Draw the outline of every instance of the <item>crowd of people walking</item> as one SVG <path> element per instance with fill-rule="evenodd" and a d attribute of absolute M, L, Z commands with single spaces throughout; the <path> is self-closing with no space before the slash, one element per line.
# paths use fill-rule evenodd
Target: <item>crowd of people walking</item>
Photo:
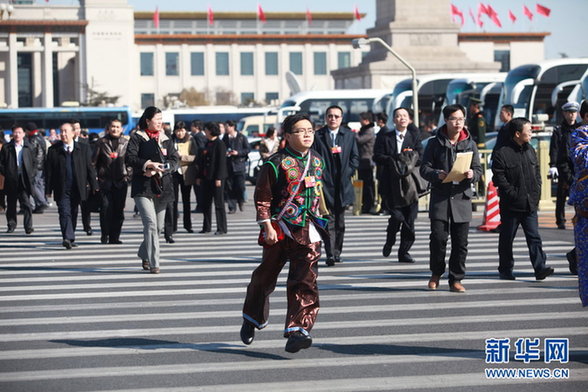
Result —
<path fill-rule="evenodd" d="M 260 145 L 261 164 L 255 199 L 258 221 L 265 230 L 267 245 L 273 245 L 278 235 L 275 228 L 263 224 L 279 215 L 280 231 L 313 254 L 312 263 L 316 264 L 320 250 L 314 243 L 324 243 L 327 267 L 342 263 L 346 212 L 356 199 L 352 181 L 357 178 L 363 182 L 361 213 L 389 215 L 382 255 L 389 258 L 400 231 L 397 262 L 414 263 L 410 250 L 415 241 L 415 223 L 420 195 L 430 193 L 429 210 L 430 227 L 429 264 L 431 275 L 427 285 L 430 290 L 437 290 L 446 271 L 450 291 L 463 294 L 474 185 L 483 177 L 478 147 L 485 147 L 485 126 L 477 101 L 472 100 L 469 110 L 459 105 L 448 105 L 443 110 L 444 123 L 423 146 L 423 135 L 413 123 L 410 108 L 395 108 L 390 124 L 385 114 L 360 113 L 361 128 L 354 132 L 343 124 L 344 109 L 334 104 L 325 111 L 325 126 L 315 126 L 308 117 L 289 117 L 280 131 L 270 128 Z M 33 213 L 42 213 L 48 207 L 51 195 L 57 206 L 63 246 L 68 250 L 77 246 L 75 234 L 78 210 L 82 211 L 83 230 L 92 236 L 90 213 L 98 204 L 100 215 L 100 243 L 120 245 L 125 205 L 129 184 L 136 211 L 143 223 L 143 240 L 137 252 L 144 269 L 156 274 L 160 272 L 160 233 L 172 244 L 181 211 L 183 228 L 189 233 L 195 232 L 191 212 L 203 213 L 201 233 L 212 232 L 212 207 L 214 203 L 217 236 L 228 233 L 227 215 L 243 211 L 246 198 L 247 161 L 250 147 L 247 137 L 239 132 L 231 120 L 223 123 L 179 122 L 169 132 L 164 126 L 161 111 L 155 107 L 148 107 L 130 137 L 122 135 L 121 122 L 113 118 L 105 129 L 105 135 L 90 142 L 77 120 L 61 124 L 59 141 L 44 137 L 34 124 L 14 125 L 11 139 L 0 151 L 0 170 L 6 203 L 7 233 L 15 232 L 17 225 L 17 202 L 22 212 L 26 235 L 33 233 Z M 492 170 L 500 198 L 501 216 L 498 275 L 500 279 L 516 280 L 512 247 L 519 226 L 523 227 L 536 280 L 542 280 L 555 272 L 548 264 L 538 229 L 538 208 L 542 184 L 537 155 L 530 142 L 532 136 L 530 120 L 513 117 L 513 109 L 506 104 L 499 113 L 503 121 L 492 156 Z M 564 120 L 553 132 L 550 155 L 550 176 L 559 178 L 556 213 L 557 227 L 565 230 L 564 202 L 568 194 L 575 209 L 576 248 L 568 254 L 571 271 L 580 274 L 583 304 L 587 305 L 586 288 L 588 277 L 586 262 L 588 254 L 583 245 L 588 198 L 585 194 L 587 103 L 570 102 L 563 106 Z M 255 317 L 254 305 L 246 305 L 245 340 L 252 340 L 252 328 L 264 324 L 264 311 Z M 261 272 L 262 277 L 252 279 L 251 298 L 258 298 L 256 292 L 271 283 L 277 270 Z M 451 252 L 446 263 L 448 240 L 451 235 Z M 195 194 L 196 208 L 191 210 L 191 193 Z M 280 256 L 266 250 L 268 260 Z M 297 233 L 299 227 L 305 227 L 301 238 Z M 578 112 L 584 125 L 575 122 Z M 306 176 L 312 158 L 312 172 Z"/>

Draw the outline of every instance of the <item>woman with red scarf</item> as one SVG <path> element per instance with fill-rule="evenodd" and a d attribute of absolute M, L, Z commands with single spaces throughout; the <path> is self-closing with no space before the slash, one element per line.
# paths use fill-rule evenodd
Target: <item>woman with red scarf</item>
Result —
<path fill-rule="evenodd" d="M 155 107 L 147 107 L 139 121 L 139 131 L 132 135 L 127 147 L 126 164 L 134 169 L 131 184 L 131 195 L 134 199 L 142 220 L 144 239 L 139 248 L 138 255 L 141 259 L 143 269 L 155 274 L 160 273 L 159 258 L 159 234 L 163 229 L 166 205 L 174 200 L 172 173 L 178 168 L 179 156 L 172 141 L 163 131 L 163 123 L 161 110 Z"/>

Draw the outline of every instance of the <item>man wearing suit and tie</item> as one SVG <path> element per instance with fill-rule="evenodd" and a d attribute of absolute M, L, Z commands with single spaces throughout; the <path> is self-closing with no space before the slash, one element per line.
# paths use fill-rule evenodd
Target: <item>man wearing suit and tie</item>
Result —
<path fill-rule="evenodd" d="M 67 249 L 78 246 L 75 242 L 75 231 L 79 202 L 87 200 L 89 191 L 98 193 L 98 186 L 95 169 L 92 163 L 92 155 L 90 147 L 87 143 L 79 143 L 74 141 L 75 135 L 72 124 L 66 122 L 60 126 L 61 140 L 50 147 L 48 151 L 45 171 L 46 175 L 46 195 L 53 194 L 58 207 L 59 220 L 63 239 L 62 245 Z"/>
<path fill-rule="evenodd" d="M 410 116 L 407 108 L 399 107 L 394 110 L 393 115 L 394 129 L 390 132 L 378 133 L 374 149 L 374 160 L 382 169 L 381 182 L 381 188 L 383 207 L 390 212 L 386 240 L 383 250 L 384 257 L 388 257 L 395 242 L 397 231 L 401 231 L 400 245 L 398 251 L 398 262 L 414 263 L 414 261 L 408 252 L 414 243 L 415 239 L 415 232 L 414 223 L 418 213 L 418 191 L 413 176 L 419 169 L 423 149 L 418 131 L 409 127 L 410 121 Z"/>
<path fill-rule="evenodd" d="M 4 188 L 6 193 L 7 199 L 6 217 L 7 219 L 7 233 L 14 232 L 17 222 L 17 200 L 19 201 L 23 214 L 25 233 L 30 235 L 33 231 L 32 222 L 32 207 L 30 202 L 30 198 L 37 165 L 34 147 L 25 138 L 25 133 L 23 128 L 19 124 L 12 127 L 12 133 L 13 139 L 0 150 L 0 174 L 5 176 Z"/>
<path fill-rule="evenodd" d="M 312 148 L 323 157 L 325 165 L 323 176 L 323 184 L 324 197 L 329 213 L 329 221 L 328 228 L 330 240 L 325 242 L 326 262 L 327 266 L 333 266 L 336 262 L 340 262 L 344 238 L 345 226 L 344 214 L 347 206 L 352 205 L 354 201 L 354 191 L 351 179 L 359 165 L 359 155 L 355 135 L 349 128 L 342 126 L 343 112 L 341 107 L 334 105 L 328 108 L 326 112 L 327 125 L 318 131 Z"/>

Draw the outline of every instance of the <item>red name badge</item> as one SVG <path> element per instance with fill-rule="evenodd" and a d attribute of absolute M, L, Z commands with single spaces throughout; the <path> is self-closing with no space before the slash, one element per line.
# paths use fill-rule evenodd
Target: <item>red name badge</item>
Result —
<path fill-rule="evenodd" d="M 165 148 L 161 148 L 161 151 L 163 156 L 167 156 L 167 149 Z"/>
<path fill-rule="evenodd" d="M 116 152 L 111 152 L 110 154 L 110 158 L 113 159 L 119 158 L 118 157 L 118 153 Z"/>
<path fill-rule="evenodd" d="M 341 146 L 334 146 L 331 148 L 331 152 L 334 154 L 338 154 L 342 152 L 342 150 Z"/>
<path fill-rule="evenodd" d="M 310 188 L 315 186 L 316 184 L 316 180 L 315 176 L 308 176 L 304 178 L 306 188 Z"/>

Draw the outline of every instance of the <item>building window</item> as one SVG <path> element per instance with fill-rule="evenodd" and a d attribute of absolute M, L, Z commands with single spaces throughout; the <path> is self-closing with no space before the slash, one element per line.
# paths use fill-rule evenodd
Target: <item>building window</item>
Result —
<path fill-rule="evenodd" d="M 254 103 L 254 93 L 252 92 L 242 92 L 241 95 L 241 105 L 249 105 L 250 103 Z"/>
<path fill-rule="evenodd" d="M 351 53 L 349 52 L 338 52 L 338 69 L 345 68 L 349 68 L 351 65 Z"/>
<path fill-rule="evenodd" d="M 204 53 L 202 52 L 192 52 L 191 55 L 191 75 L 194 76 L 203 76 L 204 74 Z"/>
<path fill-rule="evenodd" d="M 229 75 L 229 53 L 227 52 L 217 52 L 216 55 L 216 75 L 224 76 L 225 75 Z"/>
<path fill-rule="evenodd" d="M 326 52 L 315 52 L 314 55 L 314 74 L 317 75 L 326 75 L 327 73 L 327 56 Z"/>
<path fill-rule="evenodd" d="M 247 76 L 255 74 L 254 73 L 254 67 L 253 52 L 242 52 L 240 55 L 241 65 L 240 63 L 241 71 L 241 75 Z"/>
<path fill-rule="evenodd" d="M 277 92 L 266 92 L 265 96 L 265 100 L 267 104 L 272 104 L 272 101 L 276 101 L 279 100 L 279 93 Z"/>
<path fill-rule="evenodd" d="M 303 71 L 302 58 L 302 52 L 292 52 L 289 54 L 290 62 L 290 71 L 294 73 L 296 75 L 302 75 Z"/>
<path fill-rule="evenodd" d="M 268 75 L 278 75 L 278 53 L 276 52 L 266 52 L 265 55 L 265 74 Z"/>
<path fill-rule="evenodd" d="M 154 95 L 153 93 L 145 93 L 141 94 L 141 106 L 142 108 L 146 108 L 150 106 L 155 106 L 155 102 Z"/>
<path fill-rule="evenodd" d="M 143 76 L 153 76 L 154 74 L 154 69 L 153 64 L 154 54 L 151 52 L 141 52 L 140 55 L 140 75 Z"/>
<path fill-rule="evenodd" d="M 165 53 L 166 75 L 167 76 L 178 76 L 179 74 L 179 53 L 175 52 L 167 52 L 169 53 Z"/>
<path fill-rule="evenodd" d="M 510 51 L 508 50 L 495 50 L 494 53 L 494 60 L 495 62 L 499 62 L 501 65 L 499 72 L 506 72 L 510 71 Z"/>

